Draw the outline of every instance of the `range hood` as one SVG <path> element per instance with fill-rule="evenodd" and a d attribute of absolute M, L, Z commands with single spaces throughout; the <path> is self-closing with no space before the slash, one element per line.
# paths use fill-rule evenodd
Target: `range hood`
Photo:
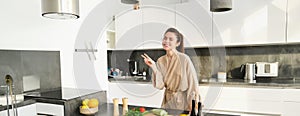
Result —
<path fill-rule="evenodd" d="M 79 0 L 41 0 L 42 14 L 43 17 L 45 17 L 53 19 L 75 19 L 79 18 Z"/>
<path fill-rule="evenodd" d="M 144 5 L 160 5 L 171 4 L 184 3 L 189 1 L 187 0 L 121 0 L 121 3 L 127 4 L 131 4 L 142 3 Z"/>
<path fill-rule="evenodd" d="M 210 0 L 210 11 L 213 12 L 223 12 L 228 11 L 232 9 L 232 0 Z"/>
<path fill-rule="evenodd" d="M 121 3 L 128 4 L 136 4 L 140 2 L 137 0 L 121 0 Z"/>

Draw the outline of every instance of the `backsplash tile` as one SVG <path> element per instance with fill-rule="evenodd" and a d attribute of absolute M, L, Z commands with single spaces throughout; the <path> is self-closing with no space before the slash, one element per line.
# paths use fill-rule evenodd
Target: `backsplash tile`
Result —
<path fill-rule="evenodd" d="M 277 45 L 255 46 L 231 47 L 221 48 L 223 47 L 201 48 L 186 48 L 186 54 L 190 56 L 200 78 L 208 78 L 215 77 L 218 71 L 225 71 L 228 78 L 243 78 L 240 69 L 240 65 L 250 62 L 279 62 L 279 78 L 300 78 L 300 45 L 289 45 Z M 165 51 L 161 49 L 154 49 L 149 50 L 120 50 L 108 51 L 108 67 L 118 68 L 128 73 L 128 64 L 126 59 L 130 58 L 139 62 L 139 69 L 148 68 L 140 56 L 143 53 L 147 53 L 152 59 L 156 61 L 159 57 L 165 54 Z"/>
<path fill-rule="evenodd" d="M 5 75 L 10 74 L 13 78 L 14 86 L 14 90 L 16 94 L 21 93 L 25 91 L 29 91 L 32 89 L 39 89 L 44 90 L 61 87 L 60 64 L 60 55 L 59 51 L 33 51 L 13 50 L 0 50 L 0 85 L 5 85 Z M 4 92 L 5 88 L 1 88 L 0 91 L 0 95 L 4 94 Z"/>

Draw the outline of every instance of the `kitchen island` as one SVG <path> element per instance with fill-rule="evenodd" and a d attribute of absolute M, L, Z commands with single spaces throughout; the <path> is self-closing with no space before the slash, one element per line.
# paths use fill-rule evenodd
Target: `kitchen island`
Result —
<path fill-rule="evenodd" d="M 50 115 L 61 116 L 80 116 L 79 110 L 79 106 L 80 106 L 83 99 L 88 99 L 95 98 L 99 100 L 99 105 L 103 104 L 107 102 L 107 98 L 106 91 L 91 90 L 87 89 L 65 88 L 56 88 L 58 89 L 54 89 L 42 91 L 40 90 L 23 93 L 24 99 L 16 104 L 17 108 L 21 108 L 28 106 L 34 106 L 29 109 L 22 110 L 17 109 L 20 116 L 30 116 L 32 115 L 27 115 L 22 112 L 23 110 L 26 114 L 26 110 L 31 110 L 32 114 Z M 0 105 L 0 116 L 6 116 L 7 107 L 6 105 L 2 105 L 1 107 Z M 3 115 L 1 114 L 3 111 Z"/>
<path fill-rule="evenodd" d="M 300 81 L 291 79 L 289 80 L 284 79 L 282 80 L 273 78 L 273 80 L 267 79 L 259 79 L 254 83 L 250 83 L 241 79 L 228 79 L 225 81 L 220 81 L 216 79 L 204 80 L 200 80 L 199 84 L 199 88 L 202 99 L 205 106 L 204 109 L 212 111 L 212 110 L 249 113 L 259 113 L 271 115 L 295 115 L 300 113 L 300 111 L 295 109 L 296 107 L 300 107 Z M 108 95 L 109 100 L 115 97 L 124 96 L 134 100 L 130 103 L 133 105 L 142 105 L 146 104 L 152 107 L 160 107 L 164 92 L 164 90 L 159 90 L 154 88 L 151 81 L 141 81 L 121 79 L 110 79 Z"/>
<path fill-rule="evenodd" d="M 214 111 L 204 110 L 203 113 L 204 116 L 245 116 L 243 115 L 252 116 L 277 116 L 279 115 L 271 114 L 263 114 L 255 113 L 257 114 L 243 113 L 234 112 L 218 111 Z M 99 111 L 94 115 L 97 116 L 113 116 L 114 109 L 114 105 L 111 103 L 107 103 L 105 104 L 99 105 L 98 109 Z M 168 113 L 168 115 L 177 116 L 178 116 L 183 113 L 186 114 L 188 114 L 188 111 L 179 110 L 163 109 L 166 110 Z M 153 109 L 158 109 L 160 108 L 153 107 L 141 106 L 129 105 L 128 108 L 129 109 L 143 107 L 147 110 L 145 111 L 149 111 Z M 122 104 L 119 104 L 119 112 L 120 116 L 121 116 L 122 112 Z"/>

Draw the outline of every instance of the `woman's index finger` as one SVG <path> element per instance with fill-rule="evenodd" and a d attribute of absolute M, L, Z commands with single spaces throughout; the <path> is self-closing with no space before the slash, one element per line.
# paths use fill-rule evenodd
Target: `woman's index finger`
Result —
<path fill-rule="evenodd" d="M 142 54 L 141 57 L 143 57 L 145 59 L 147 58 Z"/>
<path fill-rule="evenodd" d="M 144 52 L 144 56 L 150 59 L 150 57 L 145 53 Z"/>

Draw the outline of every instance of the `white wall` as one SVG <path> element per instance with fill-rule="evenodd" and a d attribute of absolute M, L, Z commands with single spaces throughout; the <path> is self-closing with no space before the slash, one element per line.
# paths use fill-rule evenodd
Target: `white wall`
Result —
<path fill-rule="evenodd" d="M 58 20 L 48 19 L 41 16 L 41 0 L 2 0 L 0 4 L 0 49 L 25 50 L 55 50 L 61 52 L 61 67 L 62 87 L 76 87 L 73 76 L 73 60 L 74 46 L 78 31 L 82 23 L 85 19 L 89 13 L 98 3 L 102 2 L 102 0 L 80 0 L 80 15 L 81 17 L 77 20 Z"/>

